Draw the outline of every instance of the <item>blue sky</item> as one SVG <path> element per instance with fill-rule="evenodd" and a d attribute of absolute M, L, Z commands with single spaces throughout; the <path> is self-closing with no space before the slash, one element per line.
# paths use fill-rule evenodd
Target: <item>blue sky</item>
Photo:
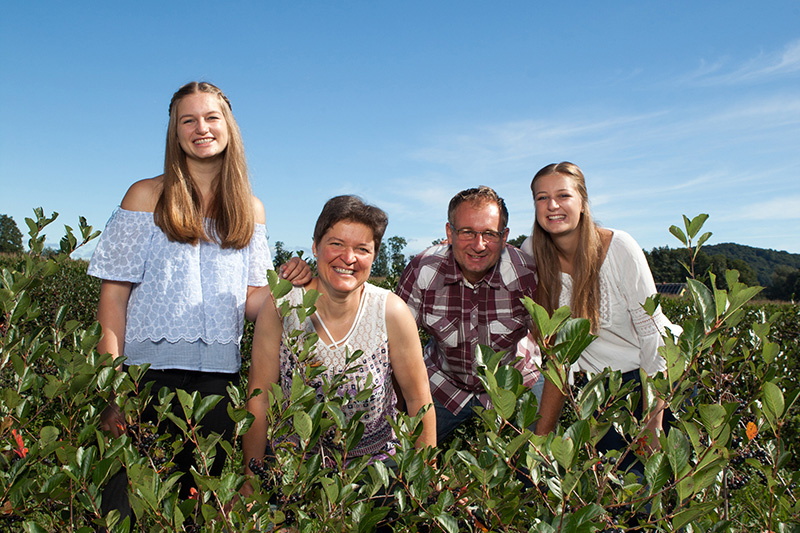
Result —
<path fill-rule="evenodd" d="M 161 174 L 169 97 L 181 84 L 196 79 L 214 82 L 228 94 L 245 141 L 254 192 L 265 204 L 271 242 L 282 241 L 290 248 L 310 247 L 313 224 L 324 202 L 334 194 L 355 193 L 389 212 L 388 234 L 407 238 L 407 253 L 416 253 L 444 234 L 447 201 L 459 190 L 483 184 L 492 186 L 508 201 L 511 237 L 530 231 L 533 215 L 529 184 L 534 172 L 548 163 L 569 159 L 586 173 L 595 218 L 605 226 L 629 231 L 645 249 L 678 243 L 667 230 L 685 214 L 709 213 L 710 243 L 730 242 L 800 253 L 800 2 L 708 1 L 704 2 L 357 1 L 188 3 L 184 2 L 5 2 L 0 20 L 0 95 L 4 119 L 0 134 L 0 212 L 12 216 L 25 234 L 24 219 L 36 205 L 61 214 L 47 241 L 58 242 L 64 224 L 76 225 L 79 214 L 100 229 L 133 181 Z"/>

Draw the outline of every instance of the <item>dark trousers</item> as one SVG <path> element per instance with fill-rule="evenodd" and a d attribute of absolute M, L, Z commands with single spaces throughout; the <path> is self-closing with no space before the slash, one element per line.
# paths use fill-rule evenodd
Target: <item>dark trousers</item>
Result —
<path fill-rule="evenodd" d="M 604 453 L 613 450 L 622 450 L 628 446 L 628 441 L 612 426 L 596 446 L 596 450 Z M 639 369 L 622 373 L 622 383 L 635 382 L 635 386 L 631 393 L 639 393 L 640 399 L 637 403 L 632 414 L 636 419 L 641 421 L 643 410 L 642 390 Z M 637 462 L 637 458 L 632 449 L 622 460 L 618 468 L 623 471 L 626 470 Z M 663 415 L 663 432 L 668 433 L 675 419 L 670 410 L 666 409 Z M 642 467 L 633 467 L 638 470 L 642 470 Z"/>
<path fill-rule="evenodd" d="M 158 403 L 158 391 L 164 386 L 172 392 L 181 389 L 191 393 L 198 392 L 204 397 L 213 394 L 219 395 L 223 398 L 200 421 L 199 435 L 206 437 L 212 433 L 220 434 L 225 441 L 233 438 L 235 426 L 227 412 L 227 406 L 231 403 L 226 390 L 227 385 L 239 385 L 239 374 L 191 371 L 175 369 L 159 370 L 148 369 L 140 381 L 142 385 L 153 381 L 150 400 L 142 413 L 142 422 L 154 425 L 158 424 L 158 416 L 154 404 Z M 131 516 L 131 525 L 134 520 L 128 498 L 128 479 L 126 471 L 123 469 L 110 479 L 103 493 L 101 508 L 104 515 L 113 510 L 119 510 L 122 520 L 127 516 Z M 194 455 L 195 447 L 191 442 L 184 442 L 183 448 L 174 458 L 175 467 L 182 475 L 180 481 L 180 499 L 187 499 L 194 484 L 190 469 L 193 465 L 201 473 L 205 469 L 195 463 Z M 166 418 L 154 431 L 162 435 L 169 433 L 171 436 L 168 442 L 172 442 L 177 438 L 183 440 L 183 431 Z M 221 446 L 217 444 L 215 459 L 209 470 L 210 475 L 219 476 L 222 472 L 225 461 L 225 453 Z M 172 411 L 177 418 L 185 420 L 185 415 L 177 397 L 172 400 Z"/>

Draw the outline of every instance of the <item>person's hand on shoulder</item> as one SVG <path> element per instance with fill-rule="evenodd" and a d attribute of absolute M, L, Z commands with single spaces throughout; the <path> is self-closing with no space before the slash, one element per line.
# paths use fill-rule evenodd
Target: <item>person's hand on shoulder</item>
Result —
<path fill-rule="evenodd" d="M 312 272 L 309 265 L 299 257 L 292 257 L 290 260 L 279 266 L 279 272 L 281 277 L 289 281 L 294 285 L 300 287 L 305 285 L 311 281 L 312 277 Z"/>

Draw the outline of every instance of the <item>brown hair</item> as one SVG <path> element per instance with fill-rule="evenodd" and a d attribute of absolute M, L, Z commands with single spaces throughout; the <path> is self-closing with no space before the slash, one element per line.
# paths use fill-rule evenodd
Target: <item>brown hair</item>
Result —
<path fill-rule="evenodd" d="M 455 228 L 454 218 L 457 209 L 463 202 L 469 202 L 475 205 L 481 205 L 488 202 L 494 203 L 498 206 L 500 213 L 500 227 L 498 231 L 503 232 L 507 226 L 509 215 L 504 200 L 491 188 L 483 185 L 476 188 L 472 188 L 464 190 L 458 193 L 451 199 L 448 209 L 448 221 L 451 227 Z"/>
<path fill-rule="evenodd" d="M 219 88 L 208 82 L 190 82 L 179 89 L 170 100 L 165 156 L 163 188 L 154 212 L 154 221 L 170 240 L 185 243 L 196 244 L 201 240 L 217 240 L 222 248 L 242 249 L 250 243 L 254 229 L 254 213 L 242 138 L 229 101 Z M 181 99 L 194 93 L 208 93 L 216 96 L 219 100 L 221 110 L 228 129 L 228 144 L 222 155 L 222 167 L 209 203 L 209 212 L 203 213 L 201 197 L 188 170 L 185 153 L 179 143 L 177 132 L 178 123 L 177 108 Z M 205 215 L 212 219 L 215 236 L 206 235 L 203 220 Z"/>
<path fill-rule="evenodd" d="M 385 212 L 376 206 L 366 204 L 360 197 L 352 195 L 340 195 L 328 200 L 319 216 L 314 229 L 314 243 L 318 245 L 328 230 L 341 221 L 349 221 L 363 224 L 372 230 L 375 249 L 373 253 L 377 255 L 385 230 L 388 224 L 388 218 Z"/>
<path fill-rule="evenodd" d="M 571 181 L 581 199 L 583 211 L 578 226 L 579 242 L 572 273 L 573 287 L 570 305 L 572 316 L 586 318 L 591 322 L 593 332 L 597 332 L 599 325 L 600 292 L 599 285 L 599 274 L 602 261 L 602 244 L 598 228 L 591 216 L 585 178 L 579 167 L 571 162 L 563 162 L 556 164 L 550 164 L 538 171 L 531 182 L 531 190 L 535 195 L 535 184 L 539 178 L 554 174 L 562 175 Z M 541 227 L 535 217 L 532 235 L 532 245 L 539 278 L 536 295 L 536 301 L 551 313 L 558 307 L 561 290 L 561 269 L 556 247 L 550 234 Z"/>

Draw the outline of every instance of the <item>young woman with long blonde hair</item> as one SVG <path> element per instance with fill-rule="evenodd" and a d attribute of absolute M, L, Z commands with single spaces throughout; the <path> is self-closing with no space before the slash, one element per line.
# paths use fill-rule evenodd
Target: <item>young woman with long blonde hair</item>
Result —
<path fill-rule="evenodd" d="M 545 166 L 534 177 L 531 184 L 535 210 L 535 220 L 532 235 L 523 243 L 522 250 L 534 256 L 539 278 L 536 301 L 551 313 L 560 306 L 570 306 L 572 316 L 590 320 L 592 333 L 598 337 L 585 349 L 576 365 L 579 370 L 598 373 L 607 368 L 624 373 L 622 379 L 639 381 L 640 368 L 651 376 L 665 369 L 665 361 L 658 352 L 666 328 L 674 328 L 659 309 L 650 317 L 641 305 L 657 291 L 643 251 L 629 234 L 622 231 L 599 227 L 592 218 L 584 175 L 578 166 L 569 161 Z M 536 433 L 545 434 L 554 430 L 565 398 L 552 383 L 546 382 Z M 651 432 L 660 430 L 663 424 L 664 402 L 658 399 L 655 410 L 645 415 L 646 427 Z M 597 449 L 613 449 L 623 447 L 623 438 L 611 429 Z M 636 416 L 642 417 L 641 406 Z"/>
<path fill-rule="evenodd" d="M 218 87 L 206 82 L 193 82 L 183 86 L 171 97 L 163 175 L 138 181 L 131 186 L 108 223 L 90 263 L 89 274 L 102 279 L 97 315 L 104 334 L 97 351 L 127 358 L 124 365 L 150 365 L 140 383 L 154 382 L 153 394 L 163 387 L 223 396 L 223 400 L 202 419 L 203 434 L 214 432 L 231 439 L 234 425 L 227 413 L 229 383 L 238 384 L 241 359 L 239 348 L 245 316 L 252 321 L 269 293 L 265 273 L 272 265 L 267 240 L 264 205 L 251 193 L 242 139 L 227 98 Z M 126 492 L 128 479 L 123 474 L 110 482 L 103 499 L 103 510 L 119 509 L 123 517 L 131 515 Z M 192 486 L 193 448 L 187 444 L 174 461 L 183 475 L 180 494 L 186 498 Z M 102 415 L 102 426 L 117 437 L 126 429 L 126 421 L 114 403 Z M 303 285 L 311 276 L 308 266 L 296 260 L 284 270 L 284 275 Z M 209 473 L 219 475 L 225 459 L 221 446 Z M 154 425 L 158 419 L 151 402 L 143 414 L 143 420 Z M 166 430 L 178 436 L 181 432 L 174 425 Z"/>

